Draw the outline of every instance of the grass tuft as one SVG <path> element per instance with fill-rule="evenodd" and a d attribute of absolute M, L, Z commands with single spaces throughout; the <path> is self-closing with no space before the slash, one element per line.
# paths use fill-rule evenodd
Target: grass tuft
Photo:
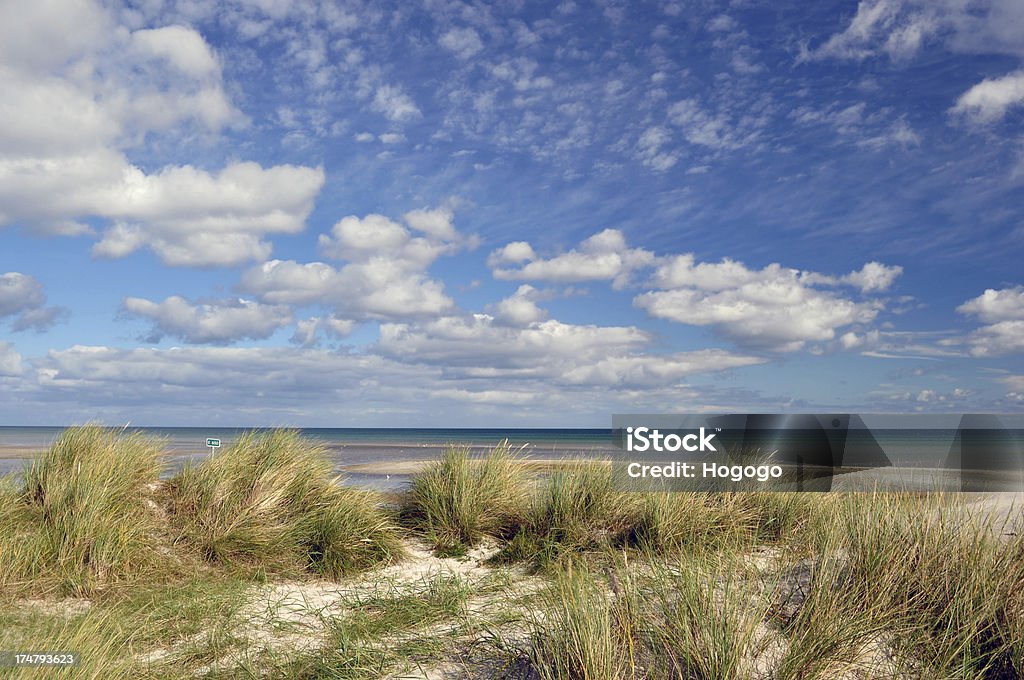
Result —
<path fill-rule="evenodd" d="M 403 504 L 402 515 L 405 522 L 425 535 L 437 550 L 445 554 L 459 554 L 464 546 L 472 546 L 485 537 L 504 533 L 521 521 L 527 495 L 528 481 L 524 470 L 506 441 L 496 446 L 483 459 L 472 458 L 467 447 L 448 446 L 440 458 L 413 477 Z"/>
<path fill-rule="evenodd" d="M 208 561 L 256 574 L 277 573 L 308 569 L 325 577 L 334 578 L 403 556 L 399 535 L 370 493 L 338 486 L 332 478 L 332 466 L 322 448 L 289 430 L 277 430 L 266 433 L 248 433 L 229 447 L 194 466 L 188 466 L 170 482 L 172 514 L 179 532 L 179 540 L 195 546 Z"/>
<path fill-rule="evenodd" d="M 0 493 L 0 583 L 14 590 L 58 590 L 68 594 L 89 594 L 106 586 L 136 577 L 154 564 L 153 547 L 158 541 L 158 524 L 152 508 L 147 506 L 160 469 L 158 443 L 137 435 L 90 425 L 68 428 L 41 457 L 25 471 L 23 488 L 17 491 L 10 481 Z"/>

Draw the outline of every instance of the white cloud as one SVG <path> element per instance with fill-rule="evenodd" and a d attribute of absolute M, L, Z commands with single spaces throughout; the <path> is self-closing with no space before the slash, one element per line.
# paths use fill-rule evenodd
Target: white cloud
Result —
<path fill-rule="evenodd" d="M 56 324 L 70 317 L 70 311 L 63 307 L 52 306 L 50 307 L 40 307 L 23 311 L 11 324 L 11 330 L 17 332 L 31 330 L 40 333 L 47 331 Z"/>
<path fill-rule="evenodd" d="M 168 26 L 161 28 L 134 31 L 131 36 L 131 45 L 142 53 L 163 58 L 180 71 L 194 77 L 201 77 L 218 74 L 219 66 L 210 48 L 205 41 L 195 30 L 182 26 Z"/>
<path fill-rule="evenodd" d="M 671 132 L 663 126 L 653 126 L 646 129 L 639 137 L 636 150 L 638 156 L 645 165 L 658 172 L 666 171 L 675 165 L 679 159 L 678 154 L 663 150 L 671 141 Z"/>
<path fill-rule="evenodd" d="M 796 351 L 810 342 L 834 341 L 838 328 L 872 322 L 884 305 L 878 301 L 857 302 L 814 287 L 842 282 L 870 291 L 881 290 L 889 286 L 901 270 L 874 263 L 839 279 L 770 264 L 760 270 L 753 270 L 736 261 L 725 259 L 718 263 L 697 263 L 692 253 L 663 259 L 651 278 L 650 284 L 658 289 L 634 297 L 634 304 L 653 316 L 691 325 L 716 327 L 725 335 L 743 345 L 778 351 Z"/>
<path fill-rule="evenodd" d="M 973 332 L 968 338 L 969 350 L 972 355 L 978 357 L 998 356 L 1024 352 L 1024 320 L 1014 320 L 1012 321 L 1003 321 L 982 327 Z"/>
<path fill-rule="evenodd" d="M 24 368 L 21 355 L 8 343 L 0 341 L 0 377 L 8 377 L 19 376 L 24 372 Z"/>
<path fill-rule="evenodd" d="M 8 272 L 0 276 L 0 317 L 13 315 L 26 310 L 41 306 L 45 303 L 46 297 L 41 284 L 34 277 L 16 272 Z"/>
<path fill-rule="evenodd" d="M 494 317 L 500 322 L 512 326 L 528 326 L 533 323 L 545 320 L 548 316 L 547 311 L 539 307 L 536 302 L 539 297 L 539 291 L 528 284 L 523 284 L 516 290 L 514 294 L 500 301 L 493 306 Z"/>
<path fill-rule="evenodd" d="M 414 101 L 397 86 L 387 85 L 382 85 L 377 88 L 372 104 L 373 109 L 383 114 L 388 120 L 402 122 L 418 118 L 422 115 Z"/>
<path fill-rule="evenodd" d="M 845 30 L 832 36 L 817 49 L 809 51 L 805 50 L 801 55 L 803 60 L 830 58 L 851 59 L 863 59 L 875 53 L 879 35 L 888 33 L 894 26 L 902 4 L 899 0 L 862 0 L 858 4 L 856 13 Z"/>
<path fill-rule="evenodd" d="M 764 363 L 764 358 L 734 354 L 720 349 L 711 349 L 659 355 L 645 355 L 604 358 L 591 365 L 577 367 L 566 372 L 562 378 L 569 384 L 579 384 L 621 386 L 627 385 L 636 387 L 673 384 L 690 375 L 725 370 Z"/>
<path fill-rule="evenodd" d="M 263 339 L 269 337 L 278 329 L 290 324 L 294 319 L 289 307 L 266 305 L 241 299 L 207 303 L 193 304 L 179 296 L 172 296 L 161 302 L 154 302 L 143 298 L 129 297 L 123 301 L 122 308 L 129 314 L 149 319 L 153 322 L 153 329 L 147 341 L 158 342 L 163 336 L 171 336 L 192 344 L 227 344 L 243 339 Z"/>
<path fill-rule="evenodd" d="M 405 222 L 413 229 L 424 233 L 431 237 L 445 241 L 456 241 L 459 237 L 452 220 L 454 216 L 453 211 L 449 208 L 444 207 L 436 209 L 421 209 L 410 211 L 404 215 Z"/>
<path fill-rule="evenodd" d="M 903 270 L 901 266 L 889 266 L 873 261 L 867 263 L 859 270 L 850 273 L 841 278 L 841 282 L 857 287 L 864 293 L 879 292 L 889 289 L 896 279 L 902 274 Z"/>
<path fill-rule="evenodd" d="M 312 347 L 318 345 L 321 334 L 336 338 L 343 338 L 349 335 L 357 325 L 355 321 L 344 319 L 340 319 L 332 315 L 325 317 L 314 317 L 298 321 L 296 325 L 296 330 L 290 341 L 295 344 L 305 347 Z"/>
<path fill-rule="evenodd" d="M 983 322 L 990 323 L 1012 320 L 1024 320 L 1024 286 L 998 290 L 988 288 L 981 295 L 968 301 L 957 307 L 957 311 L 962 314 L 975 316 Z"/>
<path fill-rule="evenodd" d="M 655 260 L 652 252 L 639 248 L 629 248 L 621 231 L 613 229 L 606 229 L 582 241 L 579 248 L 548 259 L 537 258 L 531 246 L 524 242 L 515 242 L 492 252 L 488 260 L 495 278 L 505 280 L 532 280 L 562 283 L 589 281 L 609 280 L 618 288 L 628 284 L 630 275 L 637 269 L 648 266 Z M 521 266 L 515 269 L 505 266 L 524 262 Z"/>
<path fill-rule="evenodd" d="M 41 283 L 32 276 L 16 272 L 0 273 L 0 318 L 15 316 L 10 326 L 13 331 L 33 330 L 40 332 L 47 330 L 60 319 L 67 316 L 68 311 L 61 307 L 45 307 L 47 298 Z"/>
<path fill-rule="evenodd" d="M 13 5 L 0 7 L 1 90 L 8 94 L 0 104 L 0 226 L 17 222 L 43 234 L 90 234 L 86 219 L 95 218 L 109 225 L 93 251 L 97 256 L 118 257 L 148 246 L 170 265 L 223 265 L 267 258 L 271 246 L 261 238 L 270 233 L 294 233 L 300 229 L 324 180 L 322 169 L 281 166 L 264 168 L 254 163 L 234 162 L 218 173 L 187 166 L 145 171 L 129 159 L 127 153 L 161 137 L 166 142 L 221 133 L 224 127 L 245 125 L 245 118 L 228 100 L 216 57 L 202 36 L 192 28 L 173 26 L 135 30 L 116 24 L 106 10 L 93 2 L 35 2 L 32 10 L 3 18 Z M 61 37 L 50 42 L 42 38 L 59 28 Z"/>
<path fill-rule="evenodd" d="M 385 355 L 397 359 L 443 366 L 448 376 L 470 379 L 542 380 L 549 384 L 601 386 L 643 385 L 648 387 L 678 383 L 684 376 L 761 363 L 763 358 L 738 355 L 722 350 L 708 350 L 661 355 L 645 354 L 641 351 L 652 342 L 650 334 L 633 327 L 609 327 L 567 324 L 554 320 L 534 322 L 525 327 L 502 325 L 489 315 L 477 314 L 465 317 L 446 317 L 421 324 L 383 324 L 377 349 Z"/>
<path fill-rule="evenodd" d="M 1015 392 L 1024 392 L 1024 375 L 1006 375 L 997 379 L 1009 388 Z"/>
<path fill-rule="evenodd" d="M 595 360 L 613 354 L 638 350 L 650 341 L 648 334 L 636 328 L 565 324 L 555 320 L 540 322 L 525 328 L 517 328 L 496 324 L 491 316 L 478 314 L 464 317 L 445 317 L 419 324 L 382 324 L 378 347 L 385 355 L 450 366 L 469 366 L 499 370 L 521 369 L 527 373 L 548 375 L 551 364 L 573 364 Z"/>
<path fill-rule="evenodd" d="M 938 2 L 931 0 L 861 0 L 854 15 L 844 30 L 834 34 L 816 48 L 802 48 L 800 61 L 810 61 L 830 58 L 856 60 L 884 54 L 894 61 L 904 61 L 916 55 L 928 41 L 940 42 L 954 52 L 1024 56 L 1024 44 L 1020 39 L 1020 28 L 1024 19 L 1024 8 L 1018 0 L 988 0 L 982 3 L 960 1 Z"/>
<path fill-rule="evenodd" d="M 906 149 L 919 146 L 921 142 L 920 136 L 906 121 L 901 119 L 894 122 L 886 129 L 872 136 L 865 137 L 857 141 L 858 146 L 878 150 L 891 146 L 896 146 Z"/>
<path fill-rule="evenodd" d="M 319 303 L 331 307 L 339 317 L 357 319 L 398 319 L 440 315 L 453 309 L 454 303 L 444 292 L 443 283 L 428 277 L 427 270 L 438 258 L 474 244 L 473 238 L 463 236 L 453 227 L 451 209 L 442 208 L 434 210 L 420 209 L 405 214 L 407 227 L 382 215 L 348 216 L 338 221 L 329 234 L 320 235 L 319 244 L 324 256 L 348 262 L 339 268 L 320 262 L 302 264 L 295 261 L 273 260 L 244 273 L 241 283 L 243 289 L 272 304 L 305 305 Z"/>
<path fill-rule="evenodd" d="M 267 259 L 272 246 L 261 238 L 269 233 L 296 233 L 301 231 L 324 179 L 323 169 L 283 165 L 264 169 L 256 163 L 231 164 L 215 175 L 188 166 L 169 168 L 154 175 L 146 175 L 135 169 L 123 177 L 123 182 L 107 191 L 82 198 L 93 204 L 92 215 L 102 209 L 105 215 L 118 220 L 117 224 L 104 231 L 102 239 L 93 247 L 93 254 L 99 257 L 120 258 L 144 246 L 152 250 L 166 263 L 179 266 L 237 265 L 249 261 Z"/>
<path fill-rule="evenodd" d="M 737 149 L 752 143 L 757 139 L 759 121 L 753 118 L 744 119 L 743 123 L 734 123 L 725 112 L 709 113 L 696 98 L 688 98 L 672 104 L 667 111 L 670 122 L 678 127 L 687 141 L 692 144 L 719 150 Z"/>
<path fill-rule="evenodd" d="M 455 28 L 448 31 L 442 35 L 439 41 L 442 46 L 456 54 L 461 59 L 465 60 L 471 58 L 482 50 L 483 46 L 479 35 L 473 28 Z"/>
<path fill-rule="evenodd" d="M 505 81 L 511 84 L 516 91 L 521 92 L 548 89 L 554 86 L 554 82 L 549 76 L 534 76 L 539 67 L 538 61 L 524 57 L 509 58 L 491 67 L 491 74 L 500 81 Z"/>
<path fill-rule="evenodd" d="M 536 259 L 537 257 L 533 249 L 529 243 L 524 241 L 512 242 L 492 252 L 488 258 L 488 266 L 494 268 L 510 264 L 515 264 Z"/>
<path fill-rule="evenodd" d="M 973 331 L 966 339 L 971 355 L 979 357 L 996 356 L 1024 352 L 1024 285 L 1011 288 L 998 290 L 988 289 L 981 295 L 964 303 L 957 308 L 958 313 L 975 317 L 988 324 Z"/>
<path fill-rule="evenodd" d="M 1002 119 L 1010 108 L 1024 106 L 1024 70 L 1019 70 L 998 78 L 986 79 L 972 87 L 959 97 L 951 112 L 957 115 L 961 115 L 974 124 L 990 123 Z"/>
<path fill-rule="evenodd" d="M 247 348 L 191 347 L 164 349 L 128 349 L 76 346 L 31 359 L 21 376 L 9 377 L 0 398 L 5 414 L 22 422 L 41 422 L 39 413 L 59 410 L 71 421 L 193 423 L 199 420 L 212 425 L 431 426 L 447 423 L 485 427 L 497 423 L 535 426 L 593 425 L 599 415 L 640 408 L 649 410 L 727 407 L 736 399 L 710 386 L 697 391 L 679 382 L 682 376 L 758 361 L 710 351 L 615 361 L 634 334 L 615 329 L 593 331 L 591 327 L 560 328 L 557 324 L 532 335 L 507 329 L 495 336 L 483 328 L 477 336 L 515 339 L 509 360 L 483 343 L 462 343 L 471 353 L 459 362 L 439 365 L 407 353 L 391 358 L 372 353 L 277 347 Z M 528 343 L 539 339 L 557 346 L 557 360 L 530 361 Z M 591 375 L 570 372 L 586 363 L 573 357 L 573 348 L 581 349 L 596 367 Z M 492 349 L 497 361 L 475 356 L 474 351 Z"/>

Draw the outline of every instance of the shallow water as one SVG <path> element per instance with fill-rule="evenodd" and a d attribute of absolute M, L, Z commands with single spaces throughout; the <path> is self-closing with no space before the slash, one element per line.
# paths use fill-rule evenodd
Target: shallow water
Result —
<path fill-rule="evenodd" d="M 408 481 L 409 475 L 366 472 L 346 472 L 342 468 L 352 465 L 435 459 L 448 444 L 468 445 L 474 452 L 484 452 L 506 438 L 512 447 L 523 447 L 523 456 L 543 458 L 557 458 L 615 452 L 610 430 L 594 429 L 476 429 L 310 428 L 300 430 L 302 434 L 318 441 L 325 445 L 338 473 L 345 472 L 346 483 L 380 489 L 398 489 Z M 207 438 L 218 438 L 226 448 L 248 429 L 222 428 L 130 428 L 145 435 L 163 439 L 168 454 L 164 476 L 171 476 L 190 460 L 199 461 L 211 452 L 205 445 Z M 47 448 L 64 428 L 58 427 L 0 427 L 0 475 L 19 474 L 32 460 L 26 449 L 41 451 Z"/>

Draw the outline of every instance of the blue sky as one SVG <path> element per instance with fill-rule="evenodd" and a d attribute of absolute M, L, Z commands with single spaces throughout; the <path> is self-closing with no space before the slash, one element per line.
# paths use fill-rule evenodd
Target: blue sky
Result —
<path fill-rule="evenodd" d="M 462 426 L 607 426 L 612 413 L 722 411 L 1021 411 L 1024 390 L 1024 6 L 1013 0 L 773 2 L 352 3 L 257 0 L 103 3 L 53 1 L 0 4 L 0 424 L 60 424 L 90 420 L 155 425 Z"/>

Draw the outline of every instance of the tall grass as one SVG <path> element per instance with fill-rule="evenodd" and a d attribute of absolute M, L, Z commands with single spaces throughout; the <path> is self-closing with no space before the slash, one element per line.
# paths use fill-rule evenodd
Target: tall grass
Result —
<path fill-rule="evenodd" d="M 56 589 L 73 594 L 88 594 L 104 586 L 138 576 L 155 562 L 154 545 L 159 542 L 157 518 L 147 503 L 160 468 L 158 442 L 92 425 L 68 428 L 26 472 L 23 488 L 16 492 L 10 483 L 0 495 L 0 583 L 14 589 Z"/>
<path fill-rule="evenodd" d="M 273 573 L 309 569 L 330 579 L 402 556 L 403 551 L 396 530 L 369 493 L 340 487 L 332 480 L 332 465 L 322 449 L 290 430 L 277 430 L 266 433 L 249 433 L 227 448 L 194 466 L 188 466 L 169 483 L 174 523 L 179 531 L 179 540 L 196 547 L 208 561 L 254 573 Z"/>
<path fill-rule="evenodd" d="M 1007 678 L 1024 676 L 1024 639 L 1021 635 L 1021 620 L 1024 616 L 1024 537 L 1002 537 L 988 518 L 976 516 L 954 498 L 940 495 L 850 494 L 829 505 L 811 536 L 813 554 L 821 556 L 812 571 L 807 601 L 788 629 L 794 641 L 784 667 L 795 677 L 809 668 L 822 647 L 831 647 L 835 659 L 852 658 L 857 641 L 871 640 L 885 630 L 894 654 L 903 659 L 914 660 L 915 675 L 966 678 Z M 822 637 L 829 629 L 839 637 L 831 645 Z"/>
<path fill-rule="evenodd" d="M 585 461 L 574 461 L 569 465 L 555 470 L 534 490 L 527 513 L 511 539 L 498 556 L 499 561 L 529 560 L 542 567 L 550 566 L 581 552 L 604 549 L 614 546 L 631 527 L 638 509 L 639 495 L 620 492 L 615 489 L 610 467 L 604 464 Z"/>
<path fill-rule="evenodd" d="M 746 577 L 739 565 L 727 558 L 723 561 L 709 561 L 698 555 L 683 555 L 678 561 L 655 564 L 645 595 L 643 626 L 647 643 L 651 677 L 679 679 L 729 679 L 750 677 L 751 662 L 759 652 L 758 630 L 767 609 L 767 601 L 757 582 Z"/>
<path fill-rule="evenodd" d="M 403 503 L 402 514 L 405 521 L 425 534 L 437 549 L 450 551 L 475 544 L 485 536 L 503 533 L 521 520 L 528 491 L 528 480 L 506 440 L 497 446 L 481 459 L 471 457 L 468 447 L 448 446 L 439 460 L 433 462 L 413 477 Z"/>
<path fill-rule="evenodd" d="M 590 572 L 580 568 L 557 572 L 554 584 L 539 597 L 540 613 L 532 619 L 533 630 L 531 643 L 526 653 L 530 663 L 540 680 L 620 680 L 632 675 L 628 652 L 633 632 L 628 625 L 629 619 L 620 616 L 621 612 L 616 611 L 616 600 Z M 628 623 L 626 628 L 620 626 L 621 621 Z"/>

